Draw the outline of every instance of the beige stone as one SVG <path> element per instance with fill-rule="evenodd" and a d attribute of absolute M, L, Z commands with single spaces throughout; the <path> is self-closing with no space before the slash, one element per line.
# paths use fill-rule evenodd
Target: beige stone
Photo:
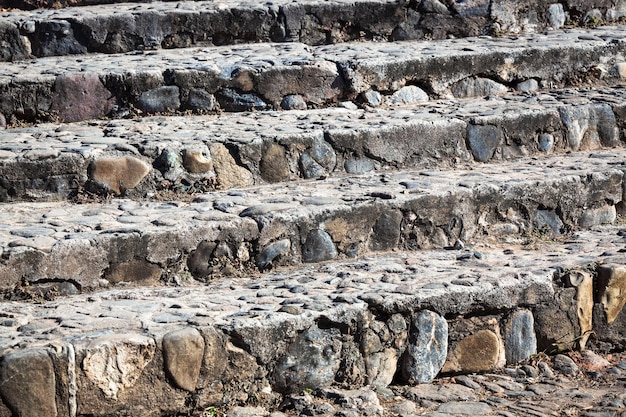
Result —
<path fill-rule="evenodd" d="M 220 185 L 223 189 L 227 189 L 235 187 L 240 187 L 252 185 L 254 183 L 252 174 L 246 169 L 238 165 L 227 149 L 223 144 L 214 144 L 210 146 L 210 150 L 213 161 L 214 168 Z"/>
<path fill-rule="evenodd" d="M 290 174 L 287 158 L 286 157 L 284 147 L 274 143 L 268 146 L 264 152 L 260 164 L 260 172 L 263 179 L 268 182 L 273 183 L 284 181 L 288 179 Z"/>
<path fill-rule="evenodd" d="M 119 393 L 127 388 L 132 387 L 142 374 L 144 368 L 153 360 L 156 348 L 155 342 L 152 338 L 135 334 L 122 334 L 118 335 L 106 335 L 93 340 L 86 348 L 85 356 L 82 362 L 82 368 L 87 378 L 99 388 L 108 399 L 117 399 Z"/>
<path fill-rule="evenodd" d="M 618 63 L 617 63 L 615 67 L 620 78 L 624 79 L 625 77 L 626 79 L 626 63 L 622 62 Z"/>
<path fill-rule="evenodd" d="M 120 158 L 105 158 L 94 160 L 89 167 L 89 176 L 92 180 L 105 187 L 116 194 L 120 194 L 137 186 L 150 171 L 151 167 L 146 163 L 134 157 L 125 156 Z"/>
<path fill-rule="evenodd" d="M 57 417 L 57 412 L 55 386 L 55 375 L 52 361 L 46 350 L 30 349 L 7 354 L 0 364 L 0 396 L 15 416 L 26 417 Z"/>
<path fill-rule="evenodd" d="M 189 172 L 193 174 L 200 174 L 212 171 L 213 169 L 213 164 L 211 159 L 204 156 L 202 151 L 196 150 L 185 150 L 183 153 L 183 165 L 185 169 Z"/>
<path fill-rule="evenodd" d="M 483 372 L 492 370 L 500 366 L 502 353 L 501 350 L 501 342 L 496 334 L 490 330 L 484 329 L 462 339 L 458 343 L 450 354 L 441 372 Z"/>
<path fill-rule="evenodd" d="M 137 260 L 132 260 L 132 261 L 121 263 L 111 265 L 103 277 L 111 283 L 128 282 L 133 282 L 150 283 L 155 282 L 161 277 L 161 268 L 158 266 L 145 261 Z"/>
<path fill-rule="evenodd" d="M 601 301 L 606 315 L 607 323 L 613 323 L 622 310 L 626 301 L 626 265 L 603 265 L 598 268 L 598 292 L 601 297 Z"/>
<path fill-rule="evenodd" d="M 593 297 L 593 279 L 589 272 L 580 270 L 571 271 L 568 275 L 568 279 L 571 285 L 575 286 L 577 290 L 576 295 L 577 313 L 580 330 L 580 335 L 578 341 L 579 346 L 581 350 L 584 350 L 587 341 L 593 329 L 592 320 L 594 300 Z"/>
<path fill-rule="evenodd" d="M 201 367 L 204 354 L 205 344 L 202 336 L 195 328 L 187 328 L 167 333 L 163 338 L 163 349 L 165 369 L 168 375 L 178 387 L 190 392 L 195 390 Z"/>

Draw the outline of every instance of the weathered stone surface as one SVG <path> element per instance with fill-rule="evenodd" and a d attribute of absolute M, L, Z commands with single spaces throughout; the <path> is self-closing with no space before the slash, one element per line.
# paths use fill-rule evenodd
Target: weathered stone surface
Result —
<path fill-rule="evenodd" d="M 240 92 L 233 89 L 225 88 L 216 93 L 217 100 L 221 108 L 226 111 L 236 112 L 240 112 L 256 110 L 263 110 L 269 107 L 267 103 L 262 98 L 255 94 Z"/>
<path fill-rule="evenodd" d="M 566 19 L 566 15 L 564 11 L 563 5 L 559 3 L 555 3 L 550 5 L 548 9 L 548 22 L 551 28 L 558 29 L 565 25 Z"/>
<path fill-rule="evenodd" d="M 612 323 L 618 316 L 626 303 L 626 267 L 622 265 L 602 265 L 598 267 L 598 275 L 596 291 L 604 309 L 607 323 Z"/>
<path fill-rule="evenodd" d="M 340 365 L 341 345 L 341 339 L 340 332 L 336 329 L 323 329 L 313 326 L 301 334 L 294 343 L 289 346 L 285 355 L 278 360 L 273 377 L 276 388 L 282 392 L 297 392 L 303 389 L 318 389 L 329 385 L 334 379 Z"/>
<path fill-rule="evenodd" d="M 402 212 L 398 210 L 393 210 L 391 211 L 384 211 L 377 220 L 372 230 L 372 235 L 370 239 L 370 248 L 373 250 L 389 250 L 397 246 L 401 233 L 400 228 L 403 217 Z"/>
<path fill-rule="evenodd" d="M 147 176 L 150 171 L 150 166 L 141 160 L 133 157 L 128 156 L 114 159 L 110 158 L 95 159 L 90 165 L 88 174 L 91 180 L 111 191 L 116 194 L 122 194 L 126 191 L 134 188 Z"/>
<path fill-rule="evenodd" d="M 425 102 L 429 101 L 429 97 L 427 93 L 419 87 L 415 86 L 406 86 L 401 88 L 390 96 L 391 103 L 396 104 L 416 103 Z"/>
<path fill-rule="evenodd" d="M 433 312 L 426 310 L 422 310 L 412 322 L 409 337 L 409 343 L 403 359 L 402 368 L 402 375 L 410 384 L 421 383 L 427 383 L 431 382 L 443 367 L 447 355 L 448 341 L 448 326 L 447 322 L 444 318 Z"/>
<path fill-rule="evenodd" d="M 562 121 L 566 129 L 566 140 L 569 146 L 573 150 L 591 150 L 600 148 L 602 146 L 614 146 L 619 140 L 619 131 L 616 124 L 615 116 L 611 108 L 608 104 L 594 104 L 592 105 L 569 107 L 563 107 L 559 109 Z"/>
<path fill-rule="evenodd" d="M 318 229 L 314 229 L 309 232 L 302 249 L 302 258 L 304 262 L 319 262 L 336 258 L 338 254 L 332 239 L 326 231 Z"/>
<path fill-rule="evenodd" d="M 285 96 L 281 102 L 281 108 L 285 110 L 306 110 L 308 106 L 303 96 L 296 94 L 291 94 L 286 96 Z"/>
<path fill-rule="evenodd" d="M 162 341 L 165 369 L 168 375 L 179 388 L 192 392 L 196 389 L 196 385 L 198 380 L 204 355 L 205 343 L 201 334 L 195 328 L 187 328 L 165 334 Z"/>
<path fill-rule="evenodd" d="M 578 344 L 581 350 L 585 349 L 586 342 L 593 331 L 593 323 L 594 293 L 594 279 L 588 271 L 580 270 L 573 270 L 568 273 L 567 278 L 570 285 L 576 287 L 576 299 L 578 322 L 580 333 L 578 340 Z M 598 278 L 598 286 L 603 279 Z M 598 292 L 601 292 L 598 287 Z"/>
<path fill-rule="evenodd" d="M 502 95 L 508 93 L 508 88 L 505 86 L 487 78 L 468 78 L 455 83 L 451 88 L 452 94 L 458 98 L 479 97 L 495 95 Z"/>
<path fill-rule="evenodd" d="M 55 372 L 52 361 L 45 350 L 26 349 L 6 354 L 0 363 L 0 397 L 9 408 L 14 416 L 27 417 L 35 416 L 50 417 L 57 417 Z"/>
<path fill-rule="evenodd" d="M 321 138 L 316 138 L 313 145 L 302 154 L 300 158 L 300 164 L 304 178 L 314 178 L 326 175 L 334 170 L 337 160 L 334 148 Z"/>
<path fill-rule="evenodd" d="M 104 278 L 109 282 L 113 284 L 124 282 L 136 283 L 146 285 L 152 284 L 159 280 L 161 276 L 161 268 L 157 265 L 141 260 L 131 260 L 131 261 L 113 264 L 105 271 Z"/>
<path fill-rule="evenodd" d="M 261 178 L 268 182 L 273 183 L 287 180 L 290 176 L 290 171 L 284 148 L 276 143 L 268 145 L 264 150 L 260 163 Z"/>
<path fill-rule="evenodd" d="M 154 358 L 156 347 L 154 339 L 136 334 L 101 336 L 90 341 L 85 347 L 81 367 L 87 379 L 98 387 L 107 398 L 115 400 L 121 392 L 134 385 L 137 380 L 141 375 L 143 370 Z"/>
<path fill-rule="evenodd" d="M 473 416 L 488 415 L 492 412 L 492 408 L 487 403 L 481 402 L 463 401 L 461 402 L 455 401 L 451 402 L 448 402 L 439 406 L 437 409 L 438 412 L 445 413 L 453 415 L 468 415 Z"/>
<path fill-rule="evenodd" d="M 260 270 L 265 270 L 277 257 L 288 254 L 291 248 L 291 241 L 288 239 L 284 239 L 271 244 L 264 249 L 259 254 L 256 259 L 257 265 Z"/>
<path fill-rule="evenodd" d="M 139 108 L 145 112 L 150 113 L 156 113 L 177 110 L 180 108 L 179 87 L 175 86 L 164 86 L 144 92 L 139 96 L 137 104 Z"/>
<path fill-rule="evenodd" d="M 116 102 L 110 91 L 104 87 L 98 75 L 94 73 L 70 73 L 57 76 L 54 85 L 54 94 L 52 98 L 52 102 L 51 111 L 55 112 L 60 120 L 64 122 L 72 122 L 84 120 L 101 118 L 109 114 Z"/>
<path fill-rule="evenodd" d="M 183 165 L 185 169 L 189 172 L 193 174 L 200 174 L 209 172 L 213 170 L 213 164 L 211 158 L 206 156 L 203 152 L 204 151 L 188 149 L 182 153 L 183 159 Z"/>
<path fill-rule="evenodd" d="M 574 375 L 578 373 L 579 368 L 571 358 L 563 354 L 559 354 L 554 357 L 553 361 L 553 365 L 555 369 L 561 372 L 566 375 Z"/>
<path fill-rule="evenodd" d="M 235 160 L 226 147 L 222 144 L 210 144 L 210 150 L 216 175 L 220 186 L 225 189 L 236 187 L 247 186 L 253 184 L 253 176 L 248 170 L 238 165 Z"/>
<path fill-rule="evenodd" d="M 506 361 L 509 365 L 526 359 L 537 352 L 537 341 L 534 329 L 534 319 L 531 311 L 526 310 L 522 310 L 513 313 L 511 317 L 509 318 L 505 328 L 505 345 Z"/>
<path fill-rule="evenodd" d="M 210 93 L 203 89 L 197 88 L 192 88 L 189 92 L 187 100 L 186 105 L 189 109 L 199 111 L 212 111 L 216 109 L 217 102 L 214 95 Z"/>
<path fill-rule="evenodd" d="M 617 218 L 616 210 L 614 205 L 604 205 L 604 206 L 592 209 L 588 209 L 583 212 L 579 222 L 580 227 L 588 228 L 593 226 L 602 224 L 613 223 Z"/>
<path fill-rule="evenodd" d="M 445 372 L 460 372 L 464 373 L 479 372 L 484 372 L 497 368 L 501 361 L 502 351 L 502 343 L 499 339 L 498 335 L 491 330 L 483 329 L 459 341 L 449 355 L 443 370 Z"/>
<path fill-rule="evenodd" d="M 492 158 L 503 137 L 502 130 L 495 126 L 485 125 L 486 126 L 469 124 L 467 127 L 467 137 L 468 145 L 475 159 L 480 162 L 484 162 Z"/>

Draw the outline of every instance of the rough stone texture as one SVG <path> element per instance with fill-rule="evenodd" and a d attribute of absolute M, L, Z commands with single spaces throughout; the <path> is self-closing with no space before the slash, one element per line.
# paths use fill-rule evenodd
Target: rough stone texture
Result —
<path fill-rule="evenodd" d="M 284 392 L 297 392 L 303 389 L 315 389 L 323 387 L 331 383 L 334 379 L 340 365 L 341 345 L 340 334 L 337 329 L 322 330 L 317 327 L 312 327 L 301 334 L 295 342 L 288 347 L 285 356 L 279 359 L 274 372 L 274 379 L 278 390 Z"/>
<path fill-rule="evenodd" d="M 139 159 L 127 156 L 115 159 L 109 158 L 96 159 L 89 165 L 89 175 L 90 179 L 99 185 L 116 194 L 121 194 L 136 187 L 150 171 L 150 167 L 146 163 Z"/>
<path fill-rule="evenodd" d="M 156 349 L 154 339 L 139 335 L 114 335 L 98 337 L 92 340 L 85 346 L 82 355 L 81 367 L 86 378 L 101 390 L 105 397 L 114 400 L 126 390 L 134 385 L 144 369 L 153 359 Z"/>
<path fill-rule="evenodd" d="M 563 354 L 559 354 L 554 357 L 553 361 L 553 365 L 555 369 L 561 372 L 566 375 L 574 375 L 578 373 L 579 369 L 575 362 L 571 358 Z"/>
<path fill-rule="evenodd" d="M 156 89 L 145 91 L 140 96 L 137 104 L 140 109 L 147 113 L 157 113 L 177 110 L 180 108 L 179 89 L 177 86 L 164 86 Z"/>
<path fill-rule="evenodd" d="M 576 303 L 577 307 L 578 323 L 580 330 L 578 344 L 581 350 L 584 350 L 587 341 L 593 332 L 593 319 L 594 297 L 594 292 L 600 292 L 601 284 L 601 278 L 598 278 L 598 288 L 594 291 L 594 279 L 589 272 L 581 270 L 573 270 L 568 273 L 567 279 L 570 285 L 576 287 Z M 601 269 L 598 267 L 598 275 L 602 275 Z"/>
<path fill-rule="evenodd" d="M 619 265 L 603 265 L 598 268 L 597 286 L 596 291 L 597 297 L 602 304 L 606 315 L 606 320 L 608 324 L 614 322 L 622 310 L 626 302 L 626 267 Z"/>
<path fill-rule="evenodd" d="M 163 337 L 163 350 L 165 370 L 175 383 L 180 388 L 191 392 L 195 390 L 200 372 L 205 349 L 205 343 L 201 334 L 194 327 L 166 333 Z"/>
<path fill-rule="evenodd" d="M 505 86 L 490 79 L 482 78 L 469 78 L 459 81 L 451 86 L 451 90 L 454 96 L 458 98 L 476 97 L 496 95 L 502 95 L 508 92 L 508 88 Z"/>
<path fill-rule="evenodd" d="M 161 268 L 157 265 L 141 260 L 132 260 L 132 261 L 117 263 L 111 265 L 104 274 L 103 278 L 112 284 L 123 283 L 139 283 L 145 285 L 154 284 L 161 276 Z"/>
<path fill-rule="evenodd" d="M 459 319 L 451 322 L 449 330 L 452 336 L 449 341 L 449 353 L 442 371 L 446 373 L 455 372 L 467 373 L 476 372 L 487 372 L 503 366 L 505 362 L 505 345 L 500 336 L 500 329 L 496 318 L 487 316 L 467 319 Z"/>
<path fill-rule="evenodd" d="M 336 258 L 337 256 L 337 251 L 331 237 L 323 230 L 316 229 L 309 232 L 309 233 L 304 244 L 302 256 L 304 262 L 319 262 Z"/>
<path fill-rule="evenodd" d="M 205 155 L 203 151 L 197 150 L 185 150 L 183 153 L 183 165 L 186 170 L 193 174 L 200 174 L 208 172 L 213 171 L 213 164 L 211 159 Z"/>
<path fill-rule="evenodd" d="M 431 311 L 424 310 L 417 315 L 412 322 L 409 337 L 409 343 L 403 359 L 402 368 L 402 375 L 410 384 L 429 383 L 437 376 L 444 364 L 447 355 L 448 343 L 448 325 L 446 319 Z"/>
<path fill-rule="evenodd" d="M 522 310 L 513 313 L 509 319 L 505 327 L 505 332 L 504 341 L 507 364 L 516 363 L 524 360 L 537 353 L 537 341 L 534 329 L 534 320 L 532 312 Z"/>
<path fill-rule="evenodd" d="M 33 416 L 56 417 L 57 413 L 55 385 L 55 373 L 52 362 L 46 350 L 42 349 L 24 349 L 5 355 L 0 364 L 0 396 L 11 411 L 13 415 L 27 417 Z"/>
<path fill-rule="evenodd" d="M 225 146 L 221 144 L 210 145 L 210 150 L 216 175 L 222 188 L 230 188 L 251 185 L 253 182 L 252 174 L 247 170 L 237 164 L 233 157 Z"/>
<path fill-rule="evenodd" d="M 83 120 L 102 118 L 109 114 L 115 104 L 115 99 L 110 91 L 105 88 L 99 78 L 96 74 L 71 73 L 57 76 L 54 86 L 54 94 L 52 97 L 52 102 L 51 111 L 56 113 L 61 122 L 73 122 Z"/>

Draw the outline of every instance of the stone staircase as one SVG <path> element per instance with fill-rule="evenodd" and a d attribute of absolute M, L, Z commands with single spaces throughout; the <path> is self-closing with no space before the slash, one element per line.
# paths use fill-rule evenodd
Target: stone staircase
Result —
<path fill-rule="evenodd" d="M 552 353 L 589 348 L 606 354 L 625 351 L 626 230 L 621 220 L 625 211 L 626 31 L 620 23 L 626 12 L 626 3 L 601 0 L 554 3 L 495 0 L 440 1 L 224 2 L 157 2 L 145 3 L 0 1 L 0 224 L 0 416 L 100 416 L 267 415 L 311 393 L 369 389 L 388 394 L 389 387 L 432 383 L 436 377 L 495 372 Z M 377 408 L 355 415 L 405 415 Z"/>

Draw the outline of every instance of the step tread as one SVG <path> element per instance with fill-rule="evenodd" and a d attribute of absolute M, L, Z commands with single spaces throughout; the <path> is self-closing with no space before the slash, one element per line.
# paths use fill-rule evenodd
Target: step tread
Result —
<path fill-rule="evenodd" d="M 228 112 L 256 108 L 280 108 L 285 97 L 298 94 L 309 107 L 331 106 L 339 100 L 353 99 L 371 89 L 389 95 L 408 84 L 416 84 L 430 92 L 430 98 L 501 95 L 516 87 L 518 82 L 535 81 L 535 88 L 601 80 L 613 82 L 622 78 L 620 55 L 626 47 L 626 27 L 604 27 L 591 30 L 575 29 L 514 37 L 457 39 L 441 41 L 408 41 L 399 43 L 359 42 L 313 47 L 297 43 L 236 45 L 227 47 L 191 48 L 108 55 L 102 54 L 43 58 L 39 60 L 9 63 L 0 67 L 0 90 L 6 95 L 0 109 L 7 119 L 58 118 L 63 121 L 75 121 L 106 116 L 114 109 L 119 113 L 137 108 L 148 113 L 176 110 L 217 110 L 217 105 Z M 85 89 L 82 97 L 74 93 L 75 89 Z M 244 100 L 240 94 L 250 94 Z"/>
<path fill-rule="evenodd" d="M 32 346 L 44 345 L 53 340 L 81 337 L 91 335 L 134 332 L 161 335 L 182 325 L 211 325 L 224 328 L 255 326 L 303 317 L 307 322 L 321 316 L 331 317 L 346 310 L 372 309 L 394 313 L 409 311 L 417 305 L 422 309 L 433 309 L 441 314 L 465 314 L 480 305 L 483 310 L 497 310 L 539 304 L 553 295 L 552 280 L 556 269 L 584 268 L 593 263 L 623 264 L 626 259 L 622 253 L 626 245 L 622 225 L 596 227 L 592 230 L 578 231 L 560 241 L 538 241 L 532 250 L 515 244 L 484 245 L 479 242 L 473 247 L 460 250 L 405 251 L 372 255 L 356 260 L 336 261 L 271 272 L 267 274 L 220 280 L 205 285 L 182 279 L 178 281 L 181 286 L 105 290 L 97 293 L 70 296 L 50 301 L 28 302 L 0 301 L 0 314 L 5 322 L 0 340 L 0 351 L 26 343 Z M 534 288 L 535 300 L 524 299 L 524 295 L 530 288 Z"/>

